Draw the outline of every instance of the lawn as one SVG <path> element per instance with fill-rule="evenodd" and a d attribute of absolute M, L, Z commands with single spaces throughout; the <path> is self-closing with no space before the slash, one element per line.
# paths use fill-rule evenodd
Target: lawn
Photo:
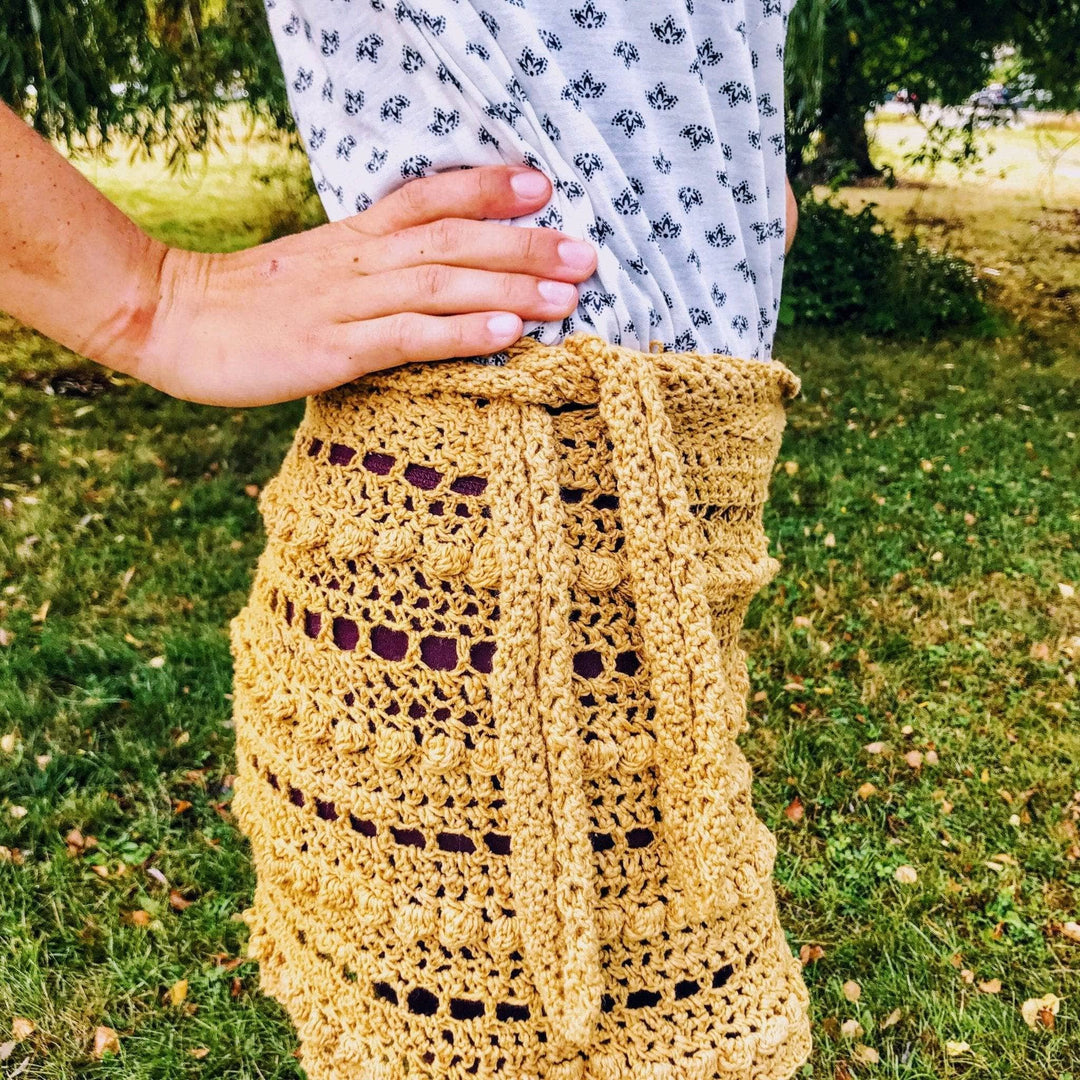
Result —
<path fill-rule="evenodd" d="M 753 603 L 745 635 L 752 673 L 751 731 L 742 741 L 756 772 L 756 806 L 779 840 L 776 883 L 792 948 L 803 957 L 813 1002 L 816 1052 L 804 1075 L 832 1080 L 867 1077 L 1080 1080 L 1080 731 L 1075 682 L 1080 659 L 1080 365 L 1074 179 L 1040 191 L 1033 182 L 938 182 L 910 173 L 901 188 L 844 191 L 853 203 L 873 198 L 892 222 L 971 255 L 1014 320 L 1000 339 L 883 343 L 837 329 L 789 328 L 776 353 L 803 378 L 773 485 L 766 527 L 783 570 Z M 302 405 L 234 411 L 184 404 L 86 363 L 0 315 L 0 941 L 0 1070 L 29 1078 L 299 1078 L 294 1037 L 281 1009 L 258 993 L 257 969 L 243 958 L 253 874 L 229 813 L 233 770 L 227 621 L 242 605 L 262 539 L 254 495 L 278 467 Z M 194 248 L 235 249 L 320 218 L 276 146 L 257 140 L 232 145 L 184 181 L 151 162 L 81 167 L 156 236 Z M 889 127 L 878 153 L 897 154 L 898 125 Z"/>

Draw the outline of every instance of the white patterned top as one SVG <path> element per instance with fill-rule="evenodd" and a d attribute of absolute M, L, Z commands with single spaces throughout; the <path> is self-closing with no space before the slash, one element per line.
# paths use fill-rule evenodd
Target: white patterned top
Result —
<path fill-rule="evenodd" d="M 598 268 L 579 288 L 579 308 L 564 321 L 525 321 L 525 332 L 548 344 L 575 330 L 594 332 L 615 343 L 647 350 L 656 338 L 668 348 L 768 359 L 780 297 L 785 229 L 783 59 L 790 0 L 265 0 L 271 31 L 285 72 L 290 105 L 309 156 L 316 185 L 331 221 L 356 213 L 411 179 L 451 168 L 503 163 L 532 165 L 552 180 L 554 196 L 539 212 L 512 219 L 514 224 L 550 226 L 591 241 L 599 248 Z"/>

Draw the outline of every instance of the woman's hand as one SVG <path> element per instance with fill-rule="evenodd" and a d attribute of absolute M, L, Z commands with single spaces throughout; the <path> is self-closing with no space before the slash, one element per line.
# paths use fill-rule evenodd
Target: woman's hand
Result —
<path fill-rule="evenodd" d="M 122 350 L 138 359 L 133 375 L 169 394 L 197 402 L 231 406 L 270 404 L 325 390 L 372 371 L 408 362 L 495 352 L 520 337 L 523 319 L 561 320 L 577 306 L 577 283 L 590 276 L 597 262 L 594 247 L 549 229 L 506 225 L 481 219 L 515 217 L 541 208 L 551 196 L 550 182 L 538 171 L 507 165 L 449 171 L 409 182 L 356 216 L 239 252 L 213 255 L 168 248 L 158 274 L 158 299 L 149 318 L 132 318 Z"/>
<path fill-rule="evenodd" d="M 449 171 L 410 182 L 354 217 L 233 254 L 202 254 L 171 248 L 146 234 L 102 194 L 49 143 L 0 102 L 0 309 L 82 355 L 141 379 L 170 394 L 195 401 L 230 406 L 265 404 L 301 397 L 407 361 L 484 354 L 503 348 L 522 333 L 522 319 L 559 320 L 577 307 L 576 287 L 596 268 L 595 248 L 548 229 L 506 225 L 483 218 L 512 219 L 540 209 L 550 199 L 551 185 L 541 172 L 516 166 L 487 166 Z"/>

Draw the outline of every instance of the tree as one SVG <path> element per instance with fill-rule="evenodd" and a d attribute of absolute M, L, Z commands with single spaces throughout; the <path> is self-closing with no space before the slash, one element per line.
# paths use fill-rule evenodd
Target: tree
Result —
<path fill-rule="evenodd" d="M 118 135 L 134 137 L 148 149 L 164 146 L 171 162 L 181 161 L 190 150 L 200 150 L 214 140 L 224 108 L 235 99 L 243 102 L 249 114 L 263 117 L 280 128 L 292 130 L 285 90 L 261 0 L 11 0 L 0 5 L 0 96 L 42 133 L 70 144 L 93 134 L 105 145 Z"/>
<path fill-rule="evenodd" d="M 821 133 L 812 171 L 820 178 L 845 170 L 864 177 L 877 172 L 870 158 L 865 126 L 865 114 L 891 90 L 906 89 L 922 102 L 933 100 L 957 105 L 987 81 L 997 45 L 1015 45 L 1022 63 L 1063 108 L 1076 107 L 1080 88 L 1080 0 L 953 0 L 799 0 L 792 12 L 789 39 L 788 93 L 790 130 L 789 164 L 795 173 L 806 165 L 811 136 Z"/>

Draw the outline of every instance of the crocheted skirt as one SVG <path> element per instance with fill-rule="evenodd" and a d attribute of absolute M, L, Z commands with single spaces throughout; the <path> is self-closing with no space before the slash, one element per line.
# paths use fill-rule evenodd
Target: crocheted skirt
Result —
<path fill-rule="evenodd" d="M 310 399 L 286 462 L 259 499 L 268 535 L 248 604 L 232 622 L 237 773 L 234 811 L 251 844 L 258 880 L 248 920 L 263 989 L 282 1003 L 296 1026 L 309 1080 L 787 1080 L 810 1055 L 807 990 L 778 920 L 772 880 L 775 840 L 751 807 L 751 770 L 735 739 L 746 727 L 747 668 L 737 640 L 750 598 L 775 574 L 761 515 L 796 377 L 781 364 L 683 352 L 644 353 L 579 333 L 552 347 L 522 338 L 499 366 L 446 361 L 403 364 Z"/>

